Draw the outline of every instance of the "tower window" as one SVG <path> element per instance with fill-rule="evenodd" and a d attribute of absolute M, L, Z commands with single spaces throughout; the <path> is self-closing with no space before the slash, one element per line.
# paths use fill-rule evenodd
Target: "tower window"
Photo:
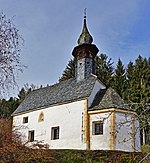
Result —
<path fill-rule="evenodd" d="M 34 130 L 30 131 L 29 130 L 28 136 L 28 140 L 29 142 L 33 142 L 34 140 Z"/>
<path fill-rule="evenodd" d="M 93 135 L 103 135 L 103 122 L 101 121 L 96 121 L 98 122 L 93 122 Z"/>
<path fill-rule="evenodd" d="M 40 122 L 44 121 L 44 114 L 45 113 L 41 112 L 38 119 L 38 122 Z"/>
<path fill-rule="evenodd" d="M 52 127 L 51 132 L 51 139 L 54 140 L 59 139 L 59 126 L 57 127 Z"/>
<path fill-rule="evenodd" d="M 23 123 L 28 123 L 28 117 L 23 117 Z"/>

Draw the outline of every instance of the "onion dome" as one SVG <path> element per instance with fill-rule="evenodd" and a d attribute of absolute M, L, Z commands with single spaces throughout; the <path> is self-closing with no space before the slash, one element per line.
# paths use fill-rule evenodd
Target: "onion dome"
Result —
<path fill-rule="evenodd" d="M 78 41 L 78 45 L 85 44 L 91 44 L 93 41 L 93 39 L 89 32 L 87 28 L 86 21 L 86 16 L 84 16 L 84 23 L 81 35 L 79 37 Z"/>

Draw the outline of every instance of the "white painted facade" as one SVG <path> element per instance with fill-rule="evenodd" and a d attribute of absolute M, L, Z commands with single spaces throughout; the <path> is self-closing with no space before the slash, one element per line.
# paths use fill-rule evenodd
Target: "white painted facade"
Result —
<path fill-rule="evenodd" d="M 73 102 L 72 103 L 64 104 L 46 108 L 44 109 L 33 111 L 19 115 L 13 117 L 13 126 L 21 129 L 20 131 L 22 135 L 23 140 L 21 141 L 26 142 L 28 141 L 28 132 L 32 130 L 36 131 L 35 132 L 35 140 L 41 141 L 45 144 L 49 144 L 49 148 L 52 149 L 86 149 L 86 145 L 84 142 L 84 135 L 83 130 L 84 122 L 83 118 L 84 110 L 84 103 L 85 100 L 84 100 Z M 52 127 L 56 127 L 59 126 L 60 130 L 59 139 L 53 140 L 51 140 L 51 131 Z M 44 121 L 38 123 L 38 119 L 41 112 L 45 113 L 44 114 Z M 28 117 L 28 123 L 23 124 L 23 117 Z"/>
<path fill-rule="evenodd" d="M 136 115 L 129 113 L 124 113 L 116 112 L 116 144 L 116 148 L 117 150 L 130 151 L 130 152 L 135 151 L 140 151 L 140 136 L 139 123 L 137 119 L 136 120 Z"/>
<path fill-rule="evenodd" d="M 86 110 L 85 105 L 86 99 L 84 100 L 78 101 L 66 104 L 59 105 L 50 107 L 44 109 L 33 111 L 19 115 L 13 117 L 13 124 L 14 128 L 19 128 L 22 135 L 22 142 L 28 142 L 28 132 L 34 130 L 35 132 L 35 140 L 41 141 L 45 144 L 48 144 L 50 149 L 75 149 L 84 150 L 88 149 L 92 150 L 114 150 L 129 151 L 129 152 L 136 151 L 140 151 L 139 126 L 138 120 L 136 119 L 134 114 L 126 113 L 115 111 L 115 117 L 114 121 L 115 127 L 113 132 L 112 129 L 113 122 L 111 117 L 114 110 L 110 109 L 104 110 L 99 110 L 101 111 L 93 114 L 93 111 L 89 111 L 89 126 L 86 126 L 85 122 L 85 118 Z M 93 131 L 94 127 L 93 124 L 100 121 L 103 122 L 103 135 L 94 135 Z M 59 135 L 59 139 L 55 140 L 52 140 L 52 127 L 59 127 L 60 131 Z M 112 137 L 110 133 L 115 132 L 114 143 L 114 148 L 112 149 L 111 146 L 112 142 L 111 141 Z M 85 129 L 89 129 L 89 139 L 85 141 Z M 42 111 L 44 115 L 44 121 L 40 122 L 38 120 L 39 116 Z M 28 117 L 28 123 L 23 124 L 23 117 Z M 89 141 L 89 149 L 87 145 L 86 141 Z M 131 120 L 134 115 L 134 121 Z"/>
<path fill-rule="evenodd" d="M 110 112 L 106 113 L 104 113 L 90 114 L 90 118 L 89 116 L 90 122 L 90 149 L 93 150 L 109 150 L 110 138 Z M 93 132 L 93 123 L 98 121 L 102 121 L 104 125 L 103 126 L 103 134 L 101 135 L 94 135 Z"/>
<path fill-rule="evenodd" d="M 135 151 L 141 151 L 141 147 L 140 136 L 140 125 L 138 120 L 135 116 L 134 126 L 135 124 Z"/>
<path fill-rule="evenodd" d="M 132 151 L 132 145 L 133 147 L 132 140 L 132 133 L 133 135 L 132 126 L 132 115 L 130 114 L 121 113 L 117 112 L 116 115 L 116 148 L 117 150 Z"/>
<path fill-rule="evenodd" d="M 134 112 L 134 114 L 130 112 L 119 112 L 114 110 L 116 109 L 107 109 L 106 113 L 105 110 L 100 110 L 100 113 L 95 113 L 91 111 L 91 114 L 89 110 L 90 128 L 90 149 L 93 150 L 116 150 L 132 152 L 135 151 L 140 151 L 140 138 L 139 123 L 137 119 L 135 117 L 136 117 Z M 95 122 L 99 122 L 99 121 L 103 122 L 103 134 L 101 135 L 94 135 L 93 132 L 93 125 Z M 111 118 L 113 111 L 115 115 L 114 120 Z M 114 133 L 114 139 L 112 142 L 112 135 L 110 135 Z M 134 120 L 132 120 L 132 117 L 134 116 Z M 114 129 L 113 127 L 114 124 Z"/>

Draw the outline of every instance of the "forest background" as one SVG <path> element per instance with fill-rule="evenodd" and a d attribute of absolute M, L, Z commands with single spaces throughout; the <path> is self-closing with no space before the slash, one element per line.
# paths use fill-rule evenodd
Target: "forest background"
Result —
<path fill-rule="evenodd" d="M 127 65 L 128 66 L 124 66 L 120 58 L 115 66 L 114 64 L 111 58 L 110 58 L 105 54 L 101 54 L 96 57 L 95 62 L 96 60 L 96 74 L 99 80 L 103 83 L 108 87 L 112 87 L 121 97 L 125 102 L 129 109 L 131 109 L 137 112 L 140 121 L 141 131 L 142 144 L 150 144 L 150 131 L 149 127 L 150 123 L 150 58 L 143 58 L 140 54 L 138 57 L 134 62 L 130 61 Z M 41 88 L 43 87 L 42 85 L 38 87 L 33 84 L 30 85 L 26 83 L 22 89 L 18 92 L 18 97 L 11 97 L 7 100 L 8 99 L 0 99 L 0 117 L 6 118 L 10 117 L 14 110 L 16 109 L 29 93 L 35 89 Z M 70 78 L 71 78 L 75 77 L 76 61 L 74 60 L 70 60 L 66 68 L 63 73 L 58 82 L 62 82 Z"/>
<path fill-rule="evenodd" d="M 133 110 L 137 112 L 140 123 L 141 139 L 142 145 L 150 144 L 150 91 L 150 58 L 146 58 L 139 55 L 134 61 L 130 61 L 127 65 L 124 65 L 122 60 L 118 58 L 118 62 L 115 66 L 112 58 L 110 58 L 105 54 L 100 54 L 95 58 L 96 68 L 96 74 L 99 80 L 103 83 L 108 87 L 112 87 L 124 100 L 128 108 Z M 5 15 L 1 13 L 0 18 L 0 95 L 9 90 L 10 87 L 15 87 L 17 84 L 15 79 L 17 71 L 22 71 L 25 66 L 21 65 L 20 58 L 20 44 L 24 41 L 21 37 L 18 32 L 19 32 L 11 21 L 12 20 L 7 20 Z M 0 111 L 1 129 L 3 128 L 3 123 L 9 119 L 11 119 L 11 115 L 14 111 L 21 103 L 30 92 L 44 86 L 35 86 L 34 83 L 30 84 L 26 83 L 22 89 L 18 93 L 17 97 L 10 97 L 9 99 L 1 98 L 0 101 Z M 58 82 L 63 82 L 68 79 L 75 77 L 76 61 L 73 59 L 69 61 L 69 62 Z M 4 140 L 9 140 L 6 138 L 12 135 L 9 129 L 9 134 L 3 134 L 3 130 L 0 131 L 0 146 L 3 146 Z M 7 132 L 6 127 L 5 130 Z"/>

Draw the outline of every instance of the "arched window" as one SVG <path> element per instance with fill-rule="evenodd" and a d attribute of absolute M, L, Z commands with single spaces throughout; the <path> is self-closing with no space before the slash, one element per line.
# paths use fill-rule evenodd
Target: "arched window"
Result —
<path fill-rule="evenodd" d="M 45 113 L 41 112 L 38 119 L 38 122 L 43 122 L 44 120 L 44 114 Z"/>

